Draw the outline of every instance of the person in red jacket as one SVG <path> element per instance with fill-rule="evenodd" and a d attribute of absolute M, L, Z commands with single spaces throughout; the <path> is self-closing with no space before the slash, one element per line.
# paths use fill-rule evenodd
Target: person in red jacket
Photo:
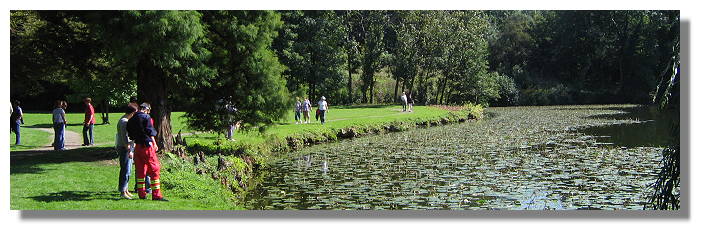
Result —
<path fill-rule="evenodd" d="M 85 146 L 94 145 L 94 139 L 93 130 L 95 122 L 95 112 L 93 107 L 91 103 L 91 98 L 87 97 L 83 100 L 86 107 L 85 110 L 85 117 L 83 125 L 83 142 L 84 142 L 82 146 Z"/>

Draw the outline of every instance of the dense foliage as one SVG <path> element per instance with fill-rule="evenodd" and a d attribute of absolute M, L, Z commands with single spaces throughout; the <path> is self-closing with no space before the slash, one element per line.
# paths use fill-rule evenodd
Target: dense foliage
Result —
<path fill-rule="evenodd" d="M 670 74 L 678 60 L 679 11 L 347 11 L 11 11 L 11 98 L 30 100 L 29 108 L 49 110 L 52 99 L 68 97 L 74 103 L 83 96 L 94 96 L 100 111 L 123 104 L 129 96 L 136 94 L 143 100 L 152 102 L 159 127 L 162 141 L 170 142 L 171 136 L 168 120 L 172 109 L 188 110 L 192 127 L 204 130 L 224 129 L 228 118 L 217 102 L 233 103 L 239 110 L 236 118 L 252 126 L 271 124 L 283 118 L 297 97 L 306 97 L 315 102 L 321 96 L 326 96 L 330 105 L 357 103 L 397 103 L 403 91 L 410 92 L 416 104 L 459 104 L 473 103 L 497 106 L 605 103 L 663 103 L 668 84 L 665 74 Z"/>

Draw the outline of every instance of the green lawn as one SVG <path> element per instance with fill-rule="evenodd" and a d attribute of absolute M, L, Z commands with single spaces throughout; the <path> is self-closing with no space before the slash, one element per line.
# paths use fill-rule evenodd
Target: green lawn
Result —
<path fill-rule="evenodd" d="M 282 137 L 297 133 L 314 132 L 326 129 L 336 129 L 355 126 L 431 117 L 438 117 L 446 115 L 449 111 L 427 106 L 414 106 L 414 112 L 401 112 L 401 105 L 377 105 L 373 106 L 332 106 L 327 115 L 327 121 L 324 126 L 315 120 L 315 112 L 311 112 L 311 123 L 294 125 L 294 113 L 290 111 L 284 121 L 271 126 L 262 134 L 255 130 L 238 132 L 233 136 L 237 140 L 252 143 L 257 143 L 265 141 L 267 135 Z M 25 113 L 25 123 L 22 127 L 21 131 L 23 135 L 22 146 L 14 146 L 14 134 L 11 135 L 11 150 L 27 150 L 51 144 L 50 134 L 33 128 L 37 127 L 46 128 L 51 128 L 51 113 Z M 99 114 L 96 119 L 98 124 L 94 125 L 94 143 L 99 146 L 111 146 L 114 142 L 115 126 L 123 113 L 110 113 L 110 124 L 102 124 Z M 175 135 L 180 130 L 184 133 L 194 132 L 186 126 L 185 112 L 172 112 L 172 131 Z M 84 113 L 67 113 L 67 119 L 68 125 L 67 130 L 82 134 Z M 224 137 L 216 133 L 200 133 L 187 137 L 187 140 L 211 141 Z"/>
<path fill-rule="evenodd" d="M 28 150 L 50 145 L 52 141 L 53 135 L 48 132 L 36 129 L 37 128 L 52 128 L 52 115 L 49 113 L 25 113 L 24 118 L 25 124 L 21 126 L 21 133 L 22 137 L 20 146 L 15 146 L 14 143 L 15 138 L 14 133 L 10 133 L 10 147 L 11 151 L 22 150 Z M 123 113 L 110 113 L 110 124 L 101 124 L 102 120 L 97 115 L 97 123 L 94 127 L 94 143 L 99 146 L 109 146 L 113 145 L 116 131 L 116 125 Z M 67 119 L 68 125 L 67 130 L 75 132 L 82 136 L 84 113 L 67 113 Z M 173 119 L 172 126 L 175 133 L 183 129 L 184 132 L 190 131 L 186 126 L 186 122 L 183 116 L 185 112 L 175 112 L 171 114 Z"/>
<path fill-rule="evenodd" d="M 10 182 L 11 186 L 11 209 L 16 210 L 213 210 L 228 210 L 239 209 L 232 200 L 232 195 L 223 186 L 206 176 L 197 175 L 191 165 L 178 161 L 173 161 L 168 158 L 162 160 L 163 168 L 161 179 L 164 196 L 171 202 L 162 202 L 147 200 L 128 200 L 120 199 L 117 189 L 119 166 L 113 150 L 109 148 L 93 147 L 57 152 L 48 152 L 41 155 L 27 156 L 11 156 Z M 134 170 L 130 182 L 130 188 L 134 187 Z"/>
<path fill-rule="evenodd" d="M 24 113 L 23 118 L 25 124 L 21 125 L 20 129 L 21 137 L 21 146 L 15 146 L 15 133 L 10 133 L 10 149 L 11 151 L 32 149 L 50 145 L 53 140 L 53 135 L 48 132 L 36 129 L 37 128 L 53 128 L 52 125 L 51 114 L 31 113 Z"/>
<path fill-rule="evenodd" d="M 162 158 L 162 185 L 165 195 L 171 202 L 156 202 L 149 200 L 120 200 L 117 188 L 119 166 L 112 146 L 116 124 L 121 114 L 111 113 L 111 124 L 95 125 L 95 142 L 101 146 L 56 152 L 51 151 L 30 155 L 14 152 L 11 157 L 11 209 L 16 210 L 195 210 L 211 209 L 226 210 L 240 209 L 233 200 L 234 196 L 226 188 L 206 175 L 195 174 L 196 170 L 190 162 L 171 158 L 169 154 Z M 400 112 L 400 106 L 331 107 L 326 124 L 322 125 L 313 119 L 311 124 L 294 124 L 293 113 L 289 114 L 289 121 L 270 126 L 263 134 L 257 131 L 241 132 L 236 133 L 236 143 L 245 142 L 261 142 L 266 140 L 268 136 L 282 137 L 287 135 L 365 125 L 373 125 L 398 121 L 440 117 L 447 115 L 448 111 L 432 107 L 416 106 L 413 112 Z M 44 137 L 44 145 L 49 143 L 48 133 L 42 137 L 31 137 L 32 127 L 50 127 L 51 114 L 28 113 L 25 118 L 24 141 L 30 147 L 32 142 L 40 143 Z M 182 112 L 174 112 L 172 116 L 173 131 L 177 134 L 180 129 L 185 133 L 191 131 L 186 127 Z M 68 114 L 69 130 L 81 133 L 83 114 L 79 113 Z M 213 141 L 220 137 L 214 133 L 200 133 L 186 137 L 192 141 Z M 134 172 L 130 184 L 134 186 Z"/>
<path fill-rule="evenodd" d="M 50 145 L 53 137 L 50 133 L 32 128 L 27 128 L 23 126 L 20 128 L 21 138 L 21 142 L 19 146 L 15 145 L 15 134 L 10 132 L 10 151 L 24 150 L 28 150 Z"/>
<path fill-rule="evenodd" d="M 338 129 L 355 126 L 360 126 L 423 118 L 441 117 L 447 115 L 450 111 L 428 106 L 415 106 L 412 112 L 401 112 L 401 105 L 374 105 L 372 106 L 339 106 L 331 107 L 327 114 L 326 124 L 322 125 L 320 122 L 315 120 L 315 111 L 311 113 L 311 123 L 307 124 L 295 124 L 294 113 L 290 112 L 287 117 L 286 121 L 270 126 L 263 134 L 256 131 L 242 131 L 234 134 L 234 140 L 249 143 L 258 143 L 266 141 L 266 136 L 272 135 L 278 137 L 285 137 L 294 134 L 319 132 L 328 129 Z M 187 141 L 191 140 L 204 141 L 212 141 L 224 137 L 215 133 L 202 133 L 200 134 L 186 137 Z"/>

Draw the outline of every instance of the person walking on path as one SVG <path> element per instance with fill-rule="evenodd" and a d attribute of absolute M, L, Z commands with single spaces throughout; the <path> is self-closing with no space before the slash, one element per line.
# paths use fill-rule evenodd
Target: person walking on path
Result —
<path fill-rule="evenodd" d="M 310 123 L 310 117 L 311 103 L 308 98 L 305 98 L 303 104 L 302 103 L 302 108 L 304 123 Z"/>
<path fill-rule="evenodd" d="M 295 107 L 294 112 L 295 110 L 295 124 L 303 123 L 301 120 L 301 114 L 303 107 L 302 109 L 302 104 L 299 97 L 297 97 L 296 100 Z"/>
<path fill-rule="evenodd" d="M 54 132 L 54 145 L 53 143 L 54 150 L 65 150 L 64 145 L 65 140 L 64 135 L 65 127 L 67 122 L 66 121 L 65 112 L 63 108 L 63 101 L 57 99 L 55 103 L 55 108 L 52 112 L 52 116 Z"/>
<path fill-rule="evenodd" d="M 19 100 L 15 100 L 14 104 L 15 106 L 11 115 L 10 120 L 10 126 L 11 132 L 14 132 L 16 136 L 15 145 L 20 145 L 21 141 L 20 126 L 22 124 L 24 124 L 23 119 L 23 112 L 20 106 L 20 102 Z"/>
<path fill-rule="evenodd" d="M 134 158 L 136 169 L 136 179 L 138 187 L 137 192 L 140 199 L 145 199 L 147 194 L 145 183 L 145 178 L 148 174 L 151 178 L 152 200 L 168 201 L 163 196 L 160 187 L 160 163 L 157 157 L 158 148 L 155 139 L 157 132 L 150 120 L 151 118 L 146 112 L 150 109 L 150 105 L 146 103 L 140 104 L 140 110 L 133 115 L 129 120 L 127 124 L 127 130 L 129 138 L 135 142 L 134 154 Z"/>
<path fill-rule="evenodd" d="M 321 124 L 325 124 L 326 112 L 327 114 L 328 106 L 325 96 L 322 96 L 319 102 L 318 103 L 318 108 L 320 117 Z"/>
<path fill-rule="evenodd" d="M 403 91 L 401 95 L 400 99 L 401 97 L 402 107 L 402 112 L 405 112 L 407 109 L 407 99 L 405 91 L 404 93 Z"/>
<path fill-rule="evenodd" d="M 128 138 L 127 129 L 127 125 L 129 120 L 137 110 L 132 106 L 128 105 L 125 109 L 125 114 L 121 118 L 117 124 L 117 130 L 115 142 L 115 147 L 120 163 L 120 168 L 118 184 L 118 188 L 121 198 L 132 199 L 132 194 L 128 191 L 129 178 L 131 171 L 131 167 L 133 163 L 134 151 L 134 141 L 130 141 Z"/>
<path fill-rule="evenodd" d="M 85 109 L 85 117 L 83 125 L 83 142 L 84 142 L 82 146 L 86 146 L 93 145 L 94 143 L 94 137 L 93 132 L 95 121 L 95 112 L 93 107 L 91 103 L 91 98 L 87 97 L 84 99 Z"/>
<path fill-rule="evenodd" d="M 413 110 L 413 106 L 414 102 L 411 95 L 411 92 L 407 92 L 406 94 L 407 106 L 408 106 L 407 110 L 410 112 L 414 111 Z"/>

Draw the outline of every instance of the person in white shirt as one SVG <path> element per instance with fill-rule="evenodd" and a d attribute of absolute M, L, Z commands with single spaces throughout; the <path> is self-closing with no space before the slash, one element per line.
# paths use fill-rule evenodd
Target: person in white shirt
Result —
<path fill-rule="evenodd" d="M 320 117 L 321 124 L 325 124 L 325 121 L 326 113 L 328 109 L 328 105 L 324 96 L 323 95 L 318 103 L 318 109 L 320 113 L 319 115 Z"/>
<path fill-rule="evenodd" d="M 305 98 L 303 103 L 302 106 L 303 117 L 304 123 L 310 123 L 310 117 L 311 103 L 308 98 Z"/>
<path fill-rule="evenodd" d="M 132 199 L 132 194 L 128 191 L 129 177 L 131 174 L 131 167 L 133 163 L 135 143 L 128 138 L 127 125 L 129 119 L 133 117 L 137 110 L 132 106 L 129 105 L 125 107 L 125 113 L 118 122 L 116 126 L 117 130 L 115 141 L 115 147 L 118 157 L 120 165 L 120 168 L 118 184 L 118 190 L 120 193 L 122 198 L 128 199 Z"/>
<path fill-rule="evenodd" d="M 402 103 L 402 112 L 405 112 L 407 109 L 407 100 L 406 93 L 404 92 L 402 92 L 401 97 L 400 96 Z"/>
<path fill-rule="evenodd" d="M 54 150 L 65 150 L 64 143 L 65 142 L 64 138 L 64 134 L 66 122 L 65 113 L 64 109 L 62 107 L 62 101 L 56 100 L 55 104 L 55 108 L 52 112 L 52 116 L 54 132 L 54 145 L 53 143 Z"/>

